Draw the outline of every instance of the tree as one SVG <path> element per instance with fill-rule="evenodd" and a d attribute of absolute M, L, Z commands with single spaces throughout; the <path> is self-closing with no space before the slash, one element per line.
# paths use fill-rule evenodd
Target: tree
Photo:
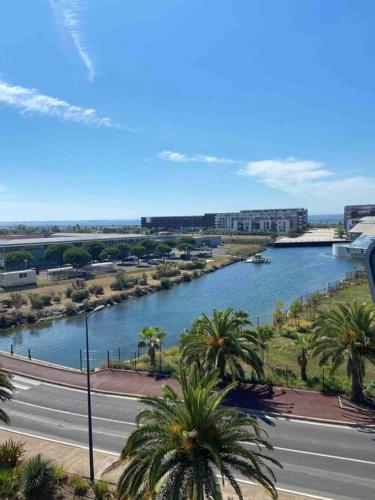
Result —
<path fill-rule="evenodd" d="M 118 482 L 118 499 L 123 500 L 130 498 L 137 500 L 149 498 L 157 500 L 166 499 L 197 500 L 222 498 L 222 483 L 226 480 L 230 483 L 239 499 L 244 498 L 239 484 L 233 475 L 238 471 L 243 477 L 258 482 L 274 499 L 278 495 L 274 485 L 275 477 L 267 462 L 280 465 L 276 460 L 263 454 L 261 449 L 265 448 L 268 452 L 273 449 L 261 427 L 256 420 L 237 409 L 223 406 L 222 401 L 236 384 L 232 384 L 221 390 L 216 390 L 219 380 L 216 374 L 209 373 L 202 376 L 195 365 L 188 372 L 182 363 L 179 368 L 179 378 L 182 390 L 182 398 L 167 384 L 163 390 L 163 398 L 145 397 L 140 399 L 147 407 L 137 415 L 137 424 L 143 423 L 129 437 L 120 455 L 126 466 Z M 222 477 L 220 482 L 217 477 L 217 472 Z"/>
<path fill-rule="evenodd" d="M 319 363 L 322 367 L 329 362 L 331 374 L 335 372 L 345 361 L 347 374 L 351 381 L 351 399 L 356 402 L 364 402 L 363 387 L 363 381 L 365 374 L 365 359 L 375 365 L 375 312 L 373 304 L 354 302 L 350 304 L 339 304 L 333 309 L 321 312 L 315 323 L 312 339 L 312 355 L 319 358 Z"/>
<path fill-rule="evenodd" d="M 162 243 L 156 246 L 155 252 L 156 254 L 165 257 L 163 256 L 168 256 L 171 252 L 171 247 L 168 245 Z"/>
<path fill-rule="evenodd" d="M 139 333 L 140 340 L 138 344 L 138 348 L 141 349 L 148 348 L 148 353 L 150 364 L 155 369 L 156 361 L 156 349 L 161 347 L 163 341 L 166 335 L 164 331 L 160 327 L 156 326 L 154 327 L 146 327 Z"/>
<path fill-rule="evenodd" d="M 140 245 L 143 246 L 147 255 L 151 254 L 154 252 L 157 245 L 158 244 L 154 241 L 149 239 L 145 239 L 140 242 Z"/>
<path fill-rule="evenodd" d="M 262 360 L 264 363 L 264 351 L 268 348 L 268 344 L 269 340 L 273 337 L 274 333 L 274 331 L 270 326 L 266 325 L 261 325 L 255 328 L 258 338 L 258 345 L 259 347 L 262 351 Z"/>
<path fill-rule="evenodd" d="M 224 311 L 214 309 L 212 318 L 204 314 L 194 322 L 191 332 L 182 336 L 180 341 L 182 357 L 186 363 L 191 364 L 197 361 L 208 370 L 218 369 L 222 381 L 227 379 L 227 369 L 234 380 L 244 380 L 244 372 L 241 362 L 251 366 L 258 378 L 263 378 L 263 364 L 257 352 L 259 341 L 257 333 L 250 329 L 251 323 L 247 314 L 243 311 L 234 311 L 231 307 Z"/>
<path fill-rule="evenodd" d="M 187 260 L 194 249 L 195 248 L 194 245 L 180 241 L 177 245 L 177 249 L 182 252 L 185 252 L 185 256 Z"/>
<path fill-rule="evenodd" d="M 298 365 L 300 366 L 300 374 L 301 378 L 305 383 L 308 379 L 307 372 L 308 356 L 308 351 L 311 341 L 311 336 L 306 334 L 298 334 L 296 341 L 296 345 L 299 349 L 299 352 L 297 358 Z"/>
<path fill-rule="evenodd" d="M 14 269 L 15 270 L 26 269 L 29 263 L 33 261 L 33 257 L 31 253 L 26 251 L 13 251 L 15 252 L 10 252 L 5 255 L 5 264 L 6 268 Z"/>
<path fill-rule="evenodd" d="M 74 267 L 82 267 L 89 263 L 91 259 L 91 256 L 88 251 L 83 248 L 71 247 L 66 250 L 63 255 L 64 263 L 70 264 Z"/>
<path fill-rule="evenodd" d="M 46 249 L 44 253 L 44 259 L 49 261 L 60 266 L 62 266 L 64 262 L 63 259 L 63 255 L 65 251 L 69 248 L 73 248 L 72 245 L 64 244 L 59 244 L 55 245 L 49 245 Z"/>
<path fill-rule="evenodd" d="M 138 265 L 140 260 L 140 259 L 144 254 L 145 256 L 146 251 L 145 247 L 142 245 L 137 245 L 133 247 L 132 246 L 131 251 L 132 255 L 136 256 L 138 259 Z"/>
<path fill-rule="evenodd" d="M 343 225 L 342 222 L 339 222 L 336 228 L 336 235 L 338 239 L 343 239 L 345 235 L 345 230 Z"/>
<path fill-rule="evenodd" d="M 281 301 L 276 301 L 275 306 L 273 314 L 273 326 L 279 331 L 280 331 L 282 326 L 283 326 L 285 319 L 285 312 L 283 311 L 284 303 Z"/>
<path fill-rule="evenodd" d="M 120 255 L 120 253 L 117 247 L 106 247 L 101 251 L 100 255 L 100 259 L 102 260 L 106 259 L 113 260 L 118 259 Z"/>
<path fill-rule="evenodd" d="M 92 260 L 99 260 L 101 253 L 105 248 L 105 246 L 102 242 L 93 241 L 86 244 L 85 244 L 83 248 L 88 251 L 91 256 Z"/>
<path fill-rule="evenodd" d="M 120 257 L 122 264 L 126 258 L 129 257 L 130 253 L 130 246 L 124 243 L 121 243 L 117 245 L 117 248 L 119 252 L 119 259 Z"/>
<path fill-rule="evenodd" d="M 294 300 L 291 304 L 288 311 L 288 316 L 292 317 L 294 320 L 294 322 L 297 326 L 299 323 L 299 318 L 303 311 L 303 304 L 298 300 Z"/>
<path fill-rule="evenodd" d="M 12 399 L 14 391 L 15 390 L 13 384 L 11 383 L 12 377 L 8 372 L 3 371 L 0 366 L 0 402 L 3 403 Z M 9 424 L 10 420 L 7 414 L 4 410 L 0 408 L 0 421 Z"/>

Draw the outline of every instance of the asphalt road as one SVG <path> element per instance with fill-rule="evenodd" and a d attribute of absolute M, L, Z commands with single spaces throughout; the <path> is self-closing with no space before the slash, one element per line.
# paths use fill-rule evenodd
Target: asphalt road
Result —
<path fill-rule="evenodd" d="M 375 429 L 355 429 L 346 427 L 303 422 L 278 418 L 264 417 L 261 422 L 275 448 L 273 454 L 283 465 L 283 470 L 274 469 L 278 479 L 277 487 L 307 494 L 316 495 L 320 498 L 368 500 L 375 498 Z M 17 391 L 13 400 L 4 406 L 11 419 L 11 429 L 30 434 L 86 446 L 87 439 L 86 393 L 82 391 L 59 387 L 20 377 L 15 377 L 14 381 Z M 93 403 L 94 445 L 96 449 L 119 453 L 126 439 L 134 428 L 135 417 L 142 407 L 141 403 L 135 399 L 93 394 Z"/>

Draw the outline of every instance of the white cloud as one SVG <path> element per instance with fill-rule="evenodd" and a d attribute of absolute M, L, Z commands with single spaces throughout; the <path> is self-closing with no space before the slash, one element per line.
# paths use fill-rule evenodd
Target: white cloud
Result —
<path fill-rule="evenodd" d="M 118 127 L 109 117 L 100 117 L 95 109 L 91 108 L 85 108 L 71 104 L 63 100 L 45 95 L 40 93 L 35 89 L 30 89 L 23 87 L 10 85 L 5 82 L 0 80 L 0 103 L 16 108 L 25 114 L 38 114 L 56 117 L 62 120 L 85 123 L 84 124 L 107 127 Z"/>
<path fill-rule="evenodd" d="M 92 82 L 95 76 L 95 68 L 91 57 L 85 46 L 84 35 L 82 28 L 81 17 L 81 13 L 85 4 L 85 0 L 50 0 L 50 4 L 59 25 L 64 33 L 68 34 L 72 42 L 88 72 L 89 81 Z"/>
<path fill-rule="evenodd" d="M 237 172 L 240 175 L 250 176 L 258 179 L 269 187 L 283 190 L 288 192 L 298 190 L 299 187 L 309 183 L 318 181 L 331 175 L 331 172 L 324 168 L 323 164 L 319 162 L 306 160 L 298 160 L 294 158 L 289 158 L 282 160 L 266 160 L 249 162 Z"/>
<path fill-rule="evenodd" d="M 183 153 L 175 152 L 167 150 L 160 152 L 158 156 L 162 159 L 175 162 L 194 162 L 198 163 L 219 164 L 242 164 L 243 162 L 232 159 L 226 158 L 207 155 L 198 154 L 190 155 L 190 156 Z"/>
<path fill-rule="evenodd" d="M 374 201 L 375 185 L 375 178 L 363 176 L 354 176 L 339 178 L 322 163 L 309 160 L 300 160 L 293 158 L 288 158 L 283 160 L 277 159 L 250 162 L 240 169 L 237 174 L 251 177 L 258 180 L 270 188 L 278 190 L 293 196 L 294 199 L 300 200 L 308 206 L 319 212 L 342 211 L 345 204 L 368 203 Z"/>

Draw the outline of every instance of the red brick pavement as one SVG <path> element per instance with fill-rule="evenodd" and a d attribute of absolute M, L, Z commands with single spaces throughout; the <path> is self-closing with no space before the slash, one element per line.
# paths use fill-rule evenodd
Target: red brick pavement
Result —
<path fill-rule="evenodd" d="M 246 385 L 238 388 L 230 393 L 227 399 L 228 404 L 244 408 L 252 412 L 260 412 L 268 414 L 278 414 L 293 418 L 301 418 L 360 425 L 375 426 L 375 410 L 355 405 L 346 397 L 312 391 L 282 388 L 275 388 Z M 127 395 L 147 395 L 160 396 L 163 385 L 167 383 L 179 391 L 179 384 L 175 379 L 146 373 L 120 370 L 103 369 L 92 373 L 91 378 L 91 384 L 94 391 Z M 77 370 L 50 364 L 21 357 L 0 353 L 0 363 L 3 368 L 13 373 L 30 377 L 57 384 L 79 388 L 86 388 L 86 375 Z"/>

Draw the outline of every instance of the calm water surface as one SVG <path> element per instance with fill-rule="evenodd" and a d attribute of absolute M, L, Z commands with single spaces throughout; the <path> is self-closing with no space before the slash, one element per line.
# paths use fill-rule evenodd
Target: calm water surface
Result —
<path fill-rule="evenodd" d="M 98 364 L 106 358 L 106 353 L 109 349 L 113 357 L 121 348 L 121 357 L 126 358 L 132 357 L 136 348 L 138 332 L 146 325 L 159 325 L 167 331 L 166 345 L 177 345 L 179 335 L 201 312 L 210 313 L 214 307 L 221 309 L 232 307 L 247 311 L 255 323 L 258 316 L 261 322 L 269 320 L 276 300 L 283 300 L 286 304 L 304 294 L 324 289 L 328 283 L 342 278 L 361 262 L 331 257 L 331 247 L 316 248 L 291 248 L 270 249 L 265 253 L 272 257 L 272 264 L 258 265 L 237 263 L 188 283 L 126 303 L 100 311 L 89 319 L 93 363 Z M 76 318 L 57 320 L 41 325 L 12 330 L 0 336 L 0 350 L 9 351 L 11 343 L 15 346 L 15 353 L 26 354 L 29 347 L 33 357 L 79 368 L 79 351 L 84 349 L 84 318 Z"/>

